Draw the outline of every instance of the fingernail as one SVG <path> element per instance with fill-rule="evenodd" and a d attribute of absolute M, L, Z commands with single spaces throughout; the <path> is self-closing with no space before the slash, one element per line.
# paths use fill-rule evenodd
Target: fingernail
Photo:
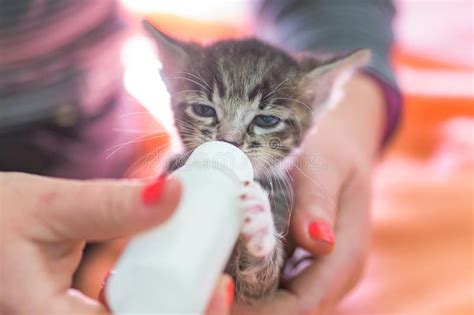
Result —
<path fill-rule="evenodd" d="M 161 196 L 167 180 L 167 175 L 160 175 L 155 181 L 150 184 L 149 184 L 143 189 L 141 197 L 142 197 L 142 202 L 146 205 L 152 205 L 156 203 L 160 198 Z"/>
<path fill-rule="evenodd" d="M 314 221 L 310 223 L 309 228 L 309 234 L 312 239 L 318 241 L 323 241 L 332 244 L 336 243 L 335 242 L 335 240 L 333 232 L 331 228 L 328 223 L 321 221 Z"/>
<path fill-rule="evenodd" d="M 227 303 L 228 305 L 232 305 L 233 304 L 234 294 L 234 285 L 233 280 L 229 279 L 227 286 Z"/>

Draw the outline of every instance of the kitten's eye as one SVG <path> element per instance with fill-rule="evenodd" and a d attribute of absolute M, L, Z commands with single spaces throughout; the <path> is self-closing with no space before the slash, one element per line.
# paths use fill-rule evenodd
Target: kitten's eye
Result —
<path fill-rule="evenodd" d="M 270 128 L 276 126 L 281 120 L 281 119 L 275 116 L 269 115 L 259 115 L 254 118 L 254 123 L 258 126 L 262 128 Z"/>
<path fill-rule="evenodd" d="M 199 116 L 206 117 L 214 117 L 216 116 L 216 112 L 215 109 L 210 106 L 206 105 L 198 104 L 193 104 L 192 107 L 194 113 Z"/>

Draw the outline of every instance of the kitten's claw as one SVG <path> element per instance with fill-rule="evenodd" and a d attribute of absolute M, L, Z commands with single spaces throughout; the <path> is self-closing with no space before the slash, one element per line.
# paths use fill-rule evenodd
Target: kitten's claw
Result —
<path fill-rule="evenodd" d="M 241 196 L 241 206 L 244 213 L 244 220 L 241 232 L 243 238 L 247 249 L 251 254 L 257 257 L 264 257 L 272 252 L 276 244 L 275 228 L 269 200 L 267 192 L 256 182 L 245 182 Z"/>

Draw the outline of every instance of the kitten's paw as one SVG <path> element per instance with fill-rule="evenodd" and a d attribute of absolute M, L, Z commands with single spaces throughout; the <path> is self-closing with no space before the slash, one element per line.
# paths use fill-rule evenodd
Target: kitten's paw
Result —
<path fill-rule="evenodd" d="M 241 232 L 242 237 L 245 241 L 245 245 L 248 251 L 253 255 L 257 257 L 263 257 L 271 253 L 275 247 L 276 243 L 275 227 L 274 225 L 269 198 L 267 193 L 258 182 L 247 182 L 244 186 L 241 196 L 242 203 L 241 206 L 244 213 L 244 220 Z"/>

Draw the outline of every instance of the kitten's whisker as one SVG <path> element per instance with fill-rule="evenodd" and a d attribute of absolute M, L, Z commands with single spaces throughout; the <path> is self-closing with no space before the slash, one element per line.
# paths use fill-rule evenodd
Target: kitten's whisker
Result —
<path fill-rule="evenodd" d="M 175 121 L 175 126 L 177 127 L 186 128 L 188 130 L 196 130 L 196 128 L 194 126 L 187 122 L 183 121 Z"/>
<path fill-rule="evenodd" d="M 175 122 L 180 123 L 182 123 L 184 125 L 189 125 L 194 127 L 195 126 L 191 123 L 189 121 L 178 118 L 175 118 Z"/>
<path fill-rule="evenodd" d="M 210 92 L 212 92 L 212 91 L 209 87 L 205 86 L 202 84 L 192 79 L 185 77 L 176 76 L 174 77 L 170 77 L 170 79 L 180 79 L 187 80 L 196 84 L 206 90 Z"/>
<path fill-rule="evenodd" d="M 113 131 L 120 132 L 128 133 L 133 134 L 141 134 L 146 132 L 147 133 L 159 132 L 159 130 L 143 129 L 125 128 L 112 128 Z"/>
<path fill-rule="evenodd" d="M 168 134 L 161 134 L 156 136 L 152 136 L 149 134 L 137 138 L 133 140 L 126 142 L 125 143 L 116 145 L 110 148 L 106 149 L 106 153 L 108 151 L 112 151 L 111 153 L 106 156 L 106 160 L 110 158 L 116 153 L 122 149 L 126 146 L 130 144 L 137 143 L 150 140 L 162 138 L 168 136 Z"/>
<path fill-rule="evenodd" d="M 151 113 L 148 111 L 139 111 L 135 112 L 125 113 L 118 116 L 120 118 L 122 118 L 134 115 L 150 115 L 151 117 Z"/>
<path fill-rule="evenodd" d="M 153 132 L 148 133 L 140 136 L 121 144 L 117 144 L 105 150 L 105 152 L 107 152 L 115 149 L 124 145 L 134 143 L 135 141 L 145 139 L 145 138 L 153 136 L 153 138 L 158 137 L 163 137 L 168 136 L 168 133 L 162 132 L 157 132 L 153 131 Z"/>
<path fill-rule="evenodd" d="M 280 186 L 281 187 L 283 191 L 288 191 L 290 200 L 289 201 L 286 194 L 284 194 L 284 196 L 286 205 L 288 210 L 287 225 L 285 236 L 288 234 L 289 230 L 289 226 L 291 219 L 292 213 L 294 206 L 294 194 L 293 187 L 290 182 L 291 178 L 286 170 L 282 169 L 277 169 L 280 173 L 282 181 L 278 181 Z M 282 185 L 284 185 L 286 189 L 283 189 Z"/>
<path fill-rule="evenodd" d="M 126 173 L 133 172 L 128 176 L 133 177 L 136 171 L 138 171 L 141 162 L 150 157 L 152 157 L 151 161 L 147 161 L 144 165 L 148 167 L 149 165 L 153 164 L 154 159 L 158 160 L 161 157 L 158 155 L 154 157 L 155 154 L 159 152 L 166 147 L 166 144 L 161 144 L 163 145 L 158 146 L 148 153 L 143 155 L 143 156 L 136 161 L 127 169 Z M 163 156 L 167 155 L 163 152 Z M 133 169 L 136 168 L 134 172 Z"/>
<path fill-rule="evenodd" d="M 269 152 L 261 152 L 259 159 L 262 163 L 262 168 L 263 176 L 270 185 L 271 190 L 272 198 L 278 198 L 279 195 L 274 195 L 274 185 L 277 185 L 277 190 L 281 192 L 282 201 L 288 210 L 287 218 L 283 221 L 288 223 L 284 231 L 285 232 L 280 233 L 282 237 L 286 236 L 289 232 L 289 224 L 291 219 L 294 200 L 293 195 L 294 197 L 293 189 L 291 183 L 292 179 L 289 175 L 288 170 L 274 166 L 277 164 L 275 159 L 287 157 L 279 152 L 267 153 Z M 275 213 L 275 215 L 279 215 L 279 213 Z M 285 192 L 288 192 L 288 196 Z"/>
<path fill-rule="evenodd" d="M 127 92 L 126 96 L 128 100 L 133 102 L 137 104 L 141 104 L 141 103 L 137 98 L 132 95 L 128 93 Z"/>
<path fill-rule="evenodd" d="M 182 131 L 185 131 L 192 132 L 192 134 L 198 134 L 200 133 L 196 126 L 195 126 L 188 122 L 180 120 L 176 120 L 175 123 L 176 128 L 181 128 Z"/>
<path fill-rule="evenodd" d="M 297 163 L 294 166 L 299 172 L 309 180 L 320 188 L 334 207 L 336 206 L 336 202 L 335 202 L 322 184 L 323 183 L 319 183 L 309 176 L 299 167 Z"/>
<path fill-rule="evenodd" d="M 277 98 L 273 98 L 273 100 L 287 100 L 292 101 L 296 103 L 298 103 L 305 106 L 313 115 L 314 109 L 312 107 L 305 103 L 298 100 L 291 98 L 279 97 Z"/>
<path fill-rule="evenodd" d="M 267 99 L 276 92 L 279 87 L 283 85 L 283 84 L 289 80 L 288 78 L 284 80 L 283 80 L 278 84 L 268 93 L 264 96 L 262 97 L 262 101 L 265 101 Z"/>
<path fill-rule="evenodd" d="M 289 213 L 288 217 L 286 221 L 288 222 L 284 233 L 283 231 L 282 236 L 286 236 L 288 234 L 289 230 L 289 226 L 290 214 L 293 208 L 292 202 L 289 201 L 285 193 L 282 193 L 286 190 L 283 187 L 282 183 L 279 178 L 277 180 L 276 178 L 276 183 L 279 187 L 279 189 L 283 192 L 281 193 L 284 200 L 286 209 L 288 209 L 288 213 Z"/>
<path fill-rule="evenodd" d="M 199 80 L 210 89 L 212 90 L 208 83 L 200 76 L 197 74 L 189 72 L 177 72 L 174 74 L 187 74 L 192 76 Z"/>
<path fill-rule="evenodd" d="M 173 93 L 173 95 L 177 95 L 183 93 L 195 92 L 198 93 L 203 93 L 202 91 L 198 90 L 184 90 L 182 91 L 181 91 Z"/>
<path fill-rule="evenodd" d="M 180 125 L 181 129 L 179 129 L 179 133 L 182 135 L 188 135 L 192 136 L 198 134 L 198 131 L 196 129 L 189 127 L 191 126 L 186 126 Z"/>

